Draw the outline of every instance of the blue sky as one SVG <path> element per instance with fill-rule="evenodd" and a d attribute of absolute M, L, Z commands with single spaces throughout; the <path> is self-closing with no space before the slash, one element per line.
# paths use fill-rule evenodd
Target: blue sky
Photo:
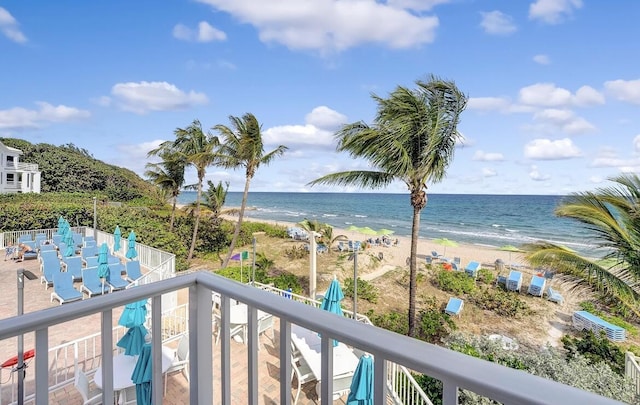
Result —
<path fill-rule="evenodd" d="M 621 172 L 640 172 L 640 31 L 640 1 L 608 2 L 597 0 L 219 0 L 113 1 L 104 2 L 0 0 L 0 136 L 58 145 L 72 143 L 89 151 L 97 158 L 143 174 L 147 152 L 163 140 L 174 139 L 173 131 L 199 118 L 205 128 L 228 123 L 228 117 L 252 112 L 262 124 L 267 151 L 282 143 L 290 148 L 283 158 L 259 170 L 251 185 L 251 191 L 359 191 L 332 187 L 305 187 L 306 183 L 330 172 L 366 167 L 366 163 L 335 152 L 334 132 L 342 124 L 361 120 L 371 122 L 376 108 L 370 93 L 385 96 L 399 85 L 413 87 L 415 80 L 434 74 L 454 81 L 470 100 L 459 127 L 466 140 L 458 148 L 445 180 L 428 188 L 433 193 L 564 194 L 607 185 L 606 178 Z M 243 190 L 243 173 L 211 167 L 206 176 L 210 181 L 230 181 L 232 191 Z M 393 184 L 385 192 L 406 192 L 404 184 Z"/>

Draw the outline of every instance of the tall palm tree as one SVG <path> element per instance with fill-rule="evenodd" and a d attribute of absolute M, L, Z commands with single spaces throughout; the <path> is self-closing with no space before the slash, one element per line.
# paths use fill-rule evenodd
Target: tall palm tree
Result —
<path fill-rule="evenodd" d="M 145 176 L 152 182 L 161 189 L 166 191 L 172 200 L 172 211 L 170 221 L 170 226 L 169 230 L 172 231 L 174 224 L 177 199 L 181 191 L 185 181 L 184 172 L 185 174 L 186 161 L 177 154 L 171 154 L 166 151 L 160 155 L 162 161 L 157 163 L 148 163 L 146 166 Z"/>
<path fill-rule="evenodd" d="M 187 163 L 195 168 L 198 180 L 196 187 L 197 192 L 196 197 L 195 220 L 191 244 L 187 259 L 190 260 L 193 256 L 197 239 L 197 235 L 200 218 L 200 205 L 202 193 L 202 186 L 207 167 L 215 163 L 218 155 L 216 150 L 220 145 L 218 137 L 203 132 L 201 124 L 198 120 L 194 120 L 187 128 L 177 128 L 174 132 L 176 139 L 173 141 L 165 141 L 157 148 L 148 153 L 151 155 L 160 155 L 164 153 L 168 153 L 179 157 Z"/>
<path fill-rule="evenodd" d="M 345 235 L 341 235 L 333 236 L 333 232 L 334 228 L 330 225 L 326 223 L 321 223 L 317 220 L 310 220 L 305 218 L 304 220 L 298 223 L 299 226 L 310 234 L 313 232 L 320 234 L 320 242 L 325 244 L 331 252 L 331 246 L 337 241 L 344 240 L 348 240 L 348 237 Z"/>
<path fill-rule="evenodd" d="M 413 208 L 409 293 L 409 336 L 415 336 L 415 307 L 417 262 L 417 248 L 421 211 L 427 205 L 426 184 L 440 182 L 445 176 L 447 168 L 453 159 L 456 142 L 461 135 L 456 131 L 460 116 L 466 106 L 467 98 L 452 82 L 431 76 L 425 81 L 417 80 L 415 90 L 399 86 L 386 98 L 372 96 L 378 105 L 377 113 L 372 125 L 359 122 L 345 125 L 335 135 L 338 142 L 337 150 L 348 152 L 353 158 L 363 158 L 369 161 L 372 170 L 345 171 L 327 175 L 313 181 L 310 185 L 323 184 L 352 185 L 368 188 L 382 188 L 397 180 L 405 182 L 410 194 L 410 203 Z"/>
<path fill-rule="evenodd" d="M 616 185 L 605 188 L 600 188 L 593 192 L 575 193 L 564 199 L 555 212 L 557 216 L 574 219 L 585 225 L 592 233 L 591 241 L 600 249 L 594 251 L 603 252 L 598 260 L 583 257 L 574 251 L 562 246 L 546 242 L 540 242 L 523 245 L 526 251 L 525 258 L 534 266 L 549 266 L 560 272 L 574 276 L 579 284 L 587 284 L 607 297 L 614 299 L 625 310 L 633 312 L 636 316 L 640 316 L 640 286 L 638 282 L 640 275 L 640 178 L 635 174 L 624 174 L 610 179 Z"/>
<path fill-rule="evenodd" d="M 241 117 L 229 116 L 231 126 L 217 125 L 213 128 L 220 134 L 223 141 L 220 148 L 220 165 L 227 168 L 245 168 L 245 185 L 238 220 L 230 246 L 228 254 L 223 263 L 223 267 L 226 267 L 233 253 L 239 235 L 244 213 L 246 206 L 250 183 L 260 165 L 267 165 L 275 158 L 281 156 L 288 148 L 282 145 L 265 154 L 262 136 L 261 127 L 256 117 L 250 113 L 246 113 Z"/>
<path fill-rule="evenodd" d="M 201 211 L 210 215 L 214 220 L 217 220 L 221 214 L 232 211 L 223 209 L 225 203 L 229 185 L 229 182 L 225 182 L 224 187 L 221 181 L 216 185 L 209 180 L 207 190 L 203 191 L 203 199 L 200 206 Z M 189 215 L 195 214 L 196 203 L 194 202 L 184 207 L 184 211 Z"/>

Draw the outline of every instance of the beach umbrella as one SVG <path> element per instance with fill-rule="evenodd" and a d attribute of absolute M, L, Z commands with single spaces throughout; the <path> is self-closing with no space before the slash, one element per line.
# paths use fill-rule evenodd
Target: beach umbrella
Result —
<path fill-rule="evenodd" d="M 129 328 L 135 326 L 143 325 L 146 320 L 147 312 L 147 298 L 142 300 L 136 301 L 125 305 L 125 307 L 119 319 L 118 324 L 125 327 Z"/>
<path fill-rule="evenodd" d="M 152 392 L 151 388 L 152 372 L 152 361 L 151 344 L 144 344 L 133 371 L 131 378 L 132 382 L 136 385 L 136 397 L 138 405 L 152 405 Z"/>
<path fill-rule="evenodd" d="M 117 342 L 117 346 L 124 349 L 124 354 L 133 356 L 138 355 L 141 353 L 142 348 L 145 343 L 145 338 L 148 333 L 147 329 L 142 325 L 138 325 L 136 326 L 130 327 L 120 340 Z"/>
<path fill-rule="evenodd" d="M 114 253 L 119 251 L 121 248 L 120 242 L 121 240 L 121 231 L 118 225 L 115 229 L 114 232 L 114 245 L 113 247 Z"/>
<path fill-rule="evenodd" d="M 134 232 L 130 230 L 130 232 L 127 239 L 128 239 L 128 249 L 125 255 L 127 259 L 133 259 L 137 257 L 137 251 L 135 250 L 136 236 Z"/>
<path fill-rule="evenodd" d="M 361 356 L 353 376 L 349 394 L 347 398 L 347 405 L 373 405 L 374 385 L 373 386 L 374 376 L 373 356 L 366 354 Z"/>
<path fill-rule="evenodd" d="M 361 228 L 360 229 L 359 227 L 358 232 L 364 235 L 373 236 L 377 236 L 378 234 L 378 232 L 371 228 L 367 226 Z"/>
<path fill-rule="evenodd" d="M 146 319 L 147 311 L 147 299 L 142 300 L 133 302 L 125 305 L 125 307 L 120 317 L 118 324 L 125 327 L 129 328 L 123 337 L 117 342 L 117 346 L 125 349 L 124 355 L 139 355 L 145 342 L 145 338 L 148 332 L 146 328 L 143 326 Z"/>
<path fill-rule="evenodd" d="M 440 238 L 432 240 L 433 243 L 440 245 L 444 247 L 444 251 L 443 256 L 446 256 L 446 248 L 449 247 L 454 247 L 458 246 L 458 243 L 452 240 L 445 238 Z"/>
<path fill-rule="evenodd" d="M 522 252 L 522 250 L 515 246 L 511 245 L 505 245 L 501 247 L 500 246 L 499 250 L 509 252 L 509 261 L 508 265 L 511 266 L 511 254 L 514 252 Z"/>
<path fill-rule="evenodd" d="M 354 225 L 350 225 L 346 230 L 351 232 L 355 231 L 359 231 L 360 229 L 360 228 Z"/>
<path fill-rule="evenodd" d="M 338 315 L 343 316 L 341 305 L 341 301 L 344 297 L 340 284 L 335 276 L 330 284 L 325 294 L 322 302 L 321 309 Z M 333 339 L 333 345 L 334 347 L 338 345 L 337 341 Z"/>
<path fill-rule="evenodd" d="M 57 233 L 61 235 L 63 235 L 64 228 L 64 224 L 65 220 L 64 219 L 61 215 L 58 220 L 58 229 Z"/>
<path fill-rule="evenodd" d="M 377 235 L 383 236 L 384 235 L 392 235 L 395 231 L 383 228 L 377 231 Z"/>
<path fill-rule="evenodd" d="M 110 273 L 108 265 L 108 247 L 106 243 L 103 243 L 100 247 L 98 255 L 98 276 L 102 282 L 102 290 L 104 290 L 105 281 L 108 281 L 109 277 L 109 273 Z"/>
<path fill-rule="evenodd" d="M 63 241 L 66 245 L 66 249 L 64 253 L 62 254 L 66 257 L 70 257 L 75 255 L 75 241 L 74 241 L 72 232 L 70 228 L 71 227 L 66 227 L 66 229 L 63 237 Z"/>

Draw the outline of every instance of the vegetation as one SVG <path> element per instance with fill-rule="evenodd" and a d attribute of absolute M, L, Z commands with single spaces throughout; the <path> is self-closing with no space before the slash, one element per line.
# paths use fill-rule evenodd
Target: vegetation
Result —
<path fill-rule="evenodd" d="M 174 226 L 177 199 L 184 185 L 185 179 L 185 170 L 187 163 L 185 159 L 179 158 L 174 158 L 168 151 L 159 152 L 162 161 L 158 163 L 147 163 L 145 176 L 161 190 L 169 196 L 172 202 L 172 210 L 169 228 L 170 232 Z"/>
<path fill-rule="evenodd" d="M 544 351 L 521 348 L 517 351 L 504 350 L 499 342 L 493 341 L 485 337 L 471 337 L 455 333 L 446 338 L 445 345 L 449 348 L 482 359 L 520 370 L 565 384 L 628 403 L 640 403 L 634 394 L 633 382 L 612 370 L 606 362 L 598 361 L 593 361 L 580 354 L 575 354 L 569 357 L 549 346 Z M 414 375 L 416 379 L 435 405 L 442 405 L 442 382 L 424 375 Z M 492 404 L 497 402 L 462 389 L 458 403 L 467 405 Z"/>
<path fill-rule="evenodd" d="M 463 272 L 449 271 L 443 269 L 439 271 L 433 280 L 433 284 L 440 289 L 457 295 L 468 294 L 476 290 L 476 285 L 475 280 Z"/>
<path fill-rule="evenodd" d="M 520 317 L 531 314 L 531 310 L 525 301 L 520 298 L 518 294 L 500 289 L 486 288 L 482 288 L 471 295 L 470 299 L 477 307 L 495 312 L 496 314 L 509 317 Z"/>
<path fill-rule="evenodd" d="M 86 192 L 115 201 L 129 201 L 150 196 L 154 187 L 140 178 L 133 172 L 127 169 L 107 164 L 94 158 L 88 151 L 71 144 L 56 146 L 44 143 L 34 144 L 24 140 L 11 138 L 0 138 L 1 142 L 7 146 L 17 148 L 23 152 L 20 158 L 21 162 L 37 164 L 41 173 L 41 191 L 45 193 L 54 192 L 82 193 Z"/>
<path fill-rule="evenodd" d="M 453 83 L 432 76 L 426 81 L 416 81 L 417 89 L 411 89 L 399 86 L 386 98 L 372 96 L 379 106 L 372 126 L 359 122 L 346 125 L 335 134 L 338 141 L 337 151 L 348 152 L 353 158 L 366 158 L 373 169 L 340 172 L 327 175 L 313 181 L 310 185 L 323 184 L 355 185 L 367 188 L 382 188 L 397 180 L 404 182 L 410 191 L 410 201 L 413 211 L 409 291 L 408 336 L 416 336 L 417 249 L 421 211 L 427 205 L 426 184 L 440 182 L 445 176 L 446 170 L 453 159 L 456 143 L 461 137 L 457 130 L 460 115 L 466 106 L 467 98 Z"/>
<path fill-rule="evenodd" d="M 638 330 L 635 326 L 628 322 L 618 316 L 608 314 L 596 308 L 592 302 L 588 301 L 582 301 L 579 305 L 582 310 L 587 311 L 597 316 L 614 325 L 619 326 L 625 329 L 627 334 L 631 336 L 638 336 Z"/>
<path fill-rule="evenodd" d="M 377 303 L 379 292 L 377 288 L 372 284 L 367 281 L 362 279 L 358 276 L 357 283 L 357 295 L 359 299 L 363 299 L 374 304 Z M 343 288 L 343 292 L 345 297 L 353 298 L 354 286 L 353 277 L 344 279 Z"/>
<path fill-rule="evenodd" d="M 306 219 L 298 223 L 299 226 L 310 234 L 314 232 L 320 235 L 319 238 L 318 243 L 327 246 L 329 252 L 331 252 L 331 248 L 334 243 L 338 241 L 344 240 L 348 240 L 347 235 L 341 235 L 333 236 L 333 227 L 326 223 L 321 223 L 317 220 L 310 220 Z"/>
<path fill-rule="evenodd" d="M 256 117 L 252 113 L 247 113 L 240 118 L 232 116 L 228 117 L 232 126 L 217 125 L 213 128 L 218 131 L 223 141 L 218 151 L 218 164 L 223 167 L 235 169 L 241 167 L 245 169 L 245 183 L 241 205 L 235 230 L 225 259 L 222 266 L 226 267 L 232 255 L 240 234 L 244 213 L 246 206 L 250 183 L 260 165 L 267 165 L 274 159 L 280 156 L 287 150 L 287 146 L 281 145 L 266 154 L 264 150 L 261 127 Z"/>
<path fill-rule="evenodd" d="M 592 364 L 600 362 L 604 362 L 615 372 L 622 375 L 624 374 L 625 360 L 625 354 L 617 345 L 609 341 L 604 333 L 597 335 L 590 331 L 583 331 L 579 337 L 572 337 L 568 335 L 563 336 L 562 341 L 564 347 L 567 351 L 567 358 L 570 359 L 579 354 L 583 356 Z"/>
<path fill-rule="evenodd" d="M 612 187 L 600 188 L 593 192 L 575 193 L 564 200 L 556 210 L 556 215 L 576 220 L 582 223 L 591 233 L 590 241 L 604 252 L 602 260 L 596 261 L 582 257 L 574 251 L 562 246 L 546 242 L 540 242 L 523 246 L 527 251 L 526 258 L 535 266 L 547 266 L 574 277 L 577 283 L 586 284 L 612 301 L 625 312 L 640 316 L 638 301 L 640 297 L 636 281 L 640 275 L 640 192 L 640 177 L 635 174 L 625 174 L 609 179 L 615 183 Z"/>

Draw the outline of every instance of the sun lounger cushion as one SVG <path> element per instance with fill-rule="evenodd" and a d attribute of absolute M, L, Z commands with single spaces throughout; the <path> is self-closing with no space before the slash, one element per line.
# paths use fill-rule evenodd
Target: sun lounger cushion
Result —
<path fill-rule="evenodd" d="M 51 295 L 51 303 L 55 298 L 59 301 L 61 305 L 64 303 L 79 300 L 81 300 L 83 297 L 82 293 L 73 287 L 73 279 L 71 274 L 57 272 L 53 277 L 53 288 L 54 290 Z"/>
<path fill-rule="evenodd" d="M 464 305 L 464 301 L 462 299 L 455 297 L 451 297 L 449 300 L 447 305 L 445 309 L 445 313 L 446 313 L 453 316 L 454 315 L 460 315 Z"/>

